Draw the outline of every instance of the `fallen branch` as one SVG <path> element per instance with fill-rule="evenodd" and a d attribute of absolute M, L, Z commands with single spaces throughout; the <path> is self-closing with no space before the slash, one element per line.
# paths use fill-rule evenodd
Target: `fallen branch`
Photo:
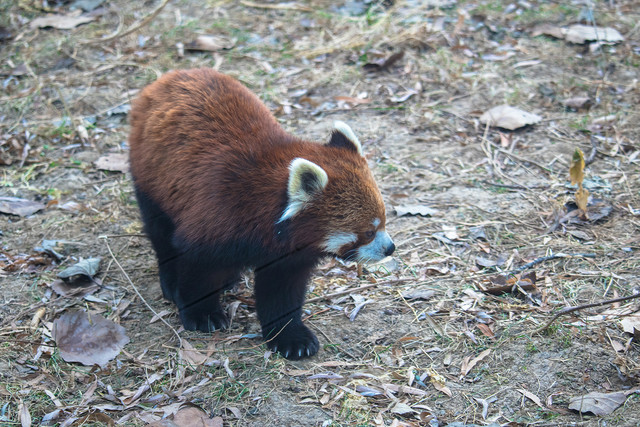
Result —
<path fill-rule="evenodd" d="M 567 254 L 561 253 L 552 255 L 538 258 L 526 264 L 515 269 L 510 271 L 511 273 L 523 271 L 529 268 L 538 264 L 549 260 L 567 258 L 595 258 L 597 254 L 589 253 Z"/>
<path fill-rule="evenodd" d="M 306 303 L 321 301 L 326 299 L 330 299 L 334 297 L 345 295 L 353 292 L 367 289 L 386 284 L 393 284 L 408 281 L 414 279 L 398 279 L 393 281 L 381 283 L 377 283 L 371 284 L 356 288 L 351 288 L 347 290 L 321 296 L 316 297 L 306 300 Z"/>
<path fill-rule="evenodd" d="M 580 310 L 587 308 L 591 308 L 634 299 L 640 298 L 640 293 L 634 295 L 612 299 L 595 303 L 586 304 L 578 306 L 564 308 L 546 323 L 542 326 L 536 329 L 534 333 L 543 331 L 549 328 L 554 321 L 561 316 Z"/>

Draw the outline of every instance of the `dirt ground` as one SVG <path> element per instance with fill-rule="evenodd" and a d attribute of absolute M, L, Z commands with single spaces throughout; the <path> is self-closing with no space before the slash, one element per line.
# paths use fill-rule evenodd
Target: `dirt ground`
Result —
<path fill-rule="evenodd" d="M 208 425 L 259 426 L 418 425 L 524 425 L 635 426 L 640 424 L 640 300 L 595 304 L 639 293 L 640 249 L 640 1 L 581 2 L 503 1 L 345 1 L 253 2 L 176 0 L 169 2 L 0 0 L 0 195 L 42 203 L 42 209 L 26 215 L 0 214 L 0 425 L 140 425 L 172 417 L 182 406 L 195 405 L 212 417 Z M 128 108 L 135 93 L 169 69 L 209 66 L 234 76 L 259 95 L 288 131 L 311 140 L 326 141 L 334 120 L 344 120 L 357 132 L 387 205 L 387 227 L 398 248 L 392 259 L 358 273 L 356 266 L 326 259 L 312 280 L 305 310 L 308 324 L 317 333 L 322 349 L 312 358 L 294 363 L 265 351 L 253 305 L 250 273 L 242 286 L 224 297 L 234 318 L 230 330 L 208 334 L 182 331 L 174 307 L 162 299 L 152 249 L 143 234 L 131 183 L 119 154 L 127 155 Z M 64 313 L 81 309 L 123 325 L 130 342 L 103 369 L 64 361 L 51 338 L 52 322 Z M 52 287 L 58 273 L 83 258 L 101 257 L 99 289 L 83 297 L 59 295 Z M 504 103 L 541 116 L 539 122 L 511 131 L 486 125 L 479 119 L 486 110 Z M 614 43 L 600 41 L 572 42 L 563 38 L 571 24 L 615 28 L 625 39 Z M 576 188 L 568 173 L 577 147 L 587 160 L 582 186 L 589 192 L 588 218 L 574 205 Z M 583 413 L 571 406 L 572 399 L 595 392 L 605 394 L 596 405 L 583 400 Z M 51 14 L 53 27 L 67 25 L 68 29 L 40 27 L 35 20 Z M 561 309 L 594 304 L 560 316 L 543 328 Z M 168 322 L 157 321 L 151 308 Z M 184 352 L 189 344 L 200 351 Z"/>

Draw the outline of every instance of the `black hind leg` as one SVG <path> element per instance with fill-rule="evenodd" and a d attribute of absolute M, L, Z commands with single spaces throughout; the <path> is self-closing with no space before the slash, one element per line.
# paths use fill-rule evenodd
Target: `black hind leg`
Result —
<path fill-rule="evenodd" d="M 136 186 L 136 194 L 146 232 L 151 241 L 157 256 L 158 261 L 159 273 L 163 296 L 167 299 L 175 302 L 176 298 L 177 275 L 180 252 L 173 246 L 172 241 L 175 228 L 174 224 L 165 212 L 146 194 Z"/>
<path fill-rule="evenodd" d="M 229 325 L 229 321 L 220 304 L 220 297 L 223 291 L 230 288 L 238 282 L 240 277 L 239 271 L 215 269 L 215 264 L 211 259 L 195 255 L 192 251 L 182 255 L 178 268 L 177 290 L 175 303 L 178 307 L 181 320 L 185 329 L 209 332 L 218 329 L 226 329 Z"/>

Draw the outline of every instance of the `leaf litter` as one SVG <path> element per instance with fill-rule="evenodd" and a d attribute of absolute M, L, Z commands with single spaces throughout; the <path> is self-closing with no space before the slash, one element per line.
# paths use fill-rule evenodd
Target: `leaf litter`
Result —
<path fill-rule="evenodd" d="M 122 4 L 122 10 L 71 31 L 34 31 L 29 49 L 2 68 L 20 75 L 5 75 L 0 140 L 5 194 L 43 202 L 47 207 L 33 217 L 10 216 L 3 225 L 3 304 L 0 317 L 7 386 L 31 391 L 20 396 L 35 422 L 57 411 L 57 422 L 139 424 L 171 417 L 192 400 L 233 424 L 320 425 L 330 419 L 336 424 L 421 425 L 436 421 L 443 424 L 528 422 L 576 423 L 581 416 L 567 411 L 568 398 L 585 390 L 610 391 L 632 387 L 638 376 L 636 336 L 624 331 L 623 320 L 638 309 L 632 302 L 622 303 L 620 310 L 570 316 L 543 334 L 529 332 L 564 307 L 632 292 L 637 242 L 636 113 L 630 106 L 636 93 L 628 58 L 635 49 L 628 2 L 615 3 L 620 13 L 598 3 L 592 12 L 596 20 L 615 27 L 628 38 L 611 47 L 602 39 L 583 46 L 529 36 L 529 19 L 552 15 L 555 23 L 582 13 L 572 4 L 517 2 L 497 12 L 478 4 L 402 2 L 391 7 L 359 1 L 361 16 L 263 7 L 283 4 L 223 2 L 211 8 L 187 1 L 162 12 L 151 24 L 97 48 L 83 48 L 82 39 L 101 37 L 118 29 L 118 15 L 142 19 L 151 12 L 149 5 Z M 327 262 L 312 279 L 305 318 L 324 346 L 316 358 L 292 364 L 263 349 L 249 286 L 223 297 L 235 317 L 231 331 L 209 335 L 182 331 L 174 308 L 162 301 L 149 243 L 137 235 L 141 229 L 127 177 L 96 166 L 84 150 L 126 154 L 126 110 L 134 93 L 165 69 L 213 65 L 248 84 L 273 110 L 282 107 L 281 124 L 303 137 L 323 139 L 333 117 L 353 123 L 387 204 L 427 206 L 437 212 L 387 216 L 387 228 L 399 247 L 393 264 L 359 271 L 352 265 Z M 123 325 L 134 339 L 119 358 L 100 371 L 61 363 L 54 374 L 38 381 L 38 373 L 51 368 L 51 352 L 31 361 L 25 351 L 26 331 L 46 336 L 53 318 L 80 305 Z M 147 302 L 196 350 L 189 355 L 162 321 L 149 323 L 153 316 L 108 262 L 104 263 L 102 292 L 93 300 L 59 298 L 47 285 L 56 274 L 49 269 L 79 256 L 73 244 L 36 253 L 50 264 L 19 263 L 16 254 L 27 253 L 48 235 L 83 242 L 94 252 L 96 235 L 116 234 L 117 256 Z M 543 116 L 545 122 L 507 132 L 478 124 L 484 106 L 508 103 Z M 578 147 L 588 154 L 592 135 L 598 145 L 582 186 L 592 194 L 587 203 L 588 220 L 583 219 L 566 176 L 572 153 Z M 61 37 L 77 42 L 76 66 L 46 72 L 57 60 L 37 50 Z M 195 40 L 202 29 L 236 42 L 230 50 L 176 52 L 175 45 Z M 602 420 L 610 425 L 630 423 L 637 404 L 634 398 Z M 403 60 L 369 73 L 362 68 L 367 63 L 383 64 L 391 54 L 404 51 Z M 48 386 L 70 408 L 61 409 L 35 391 Z M 18 398 L 7 396 L 6 420 L 18 423 Z M 349 324 L 354 292 L 369 302 Z M 489 348 L 492 352 L 460 379 L 461 367 Z M 58 119 L 54 137 L 36 129 L 43 120 Z M 531 264 L 552 254 L 588 252 L 596 257 L 564 257 Z M 9 27 L 15 38 L 2 41 L 12 49 L 25 38 Z M 611 184 L 594 188 L 587 184 L 597 175 Z M 522 391 L 537 396 L 548 395 L 544 409 Z M 87 209 L 57 209 L 71 199 Z M 12 16 L 28 25 L 23 9 L 11 9 Z M 485 153 L 477 142 L 481 137 L 494 141 Z M 53 5 L 54 13 L 67 14 L 66 2 Z M 79 119 L 94 115 L 95 129 Z M 94 371 L 100 379 L 91 396 Z M 570 98 L 591 97 L 590 105 Z M 215 33 L 203 22 L 216 22 Z M 25 126 L 35 137 L 24 137 Z"/>

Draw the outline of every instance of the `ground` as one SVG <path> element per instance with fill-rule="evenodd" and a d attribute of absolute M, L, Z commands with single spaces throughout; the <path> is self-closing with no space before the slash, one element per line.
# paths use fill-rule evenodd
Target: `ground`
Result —
<path fill-rule="evenodd" d="M 0 262 L 0 421 L 4 425 L 54 423 L 143 425 L 174 414 L 183 403 L 196 405 L 226 425 L 637 425 L 640 415 L 640 333 L 622 329 L 625 322 L 638 324 L 638 299 L 596 305 L 562 315 L 544 327 L 561 309 L 635 295 L 639 289 L 640 212 L 639 135 L 640 2 L 627 0 L 618 2 L 378 1 L 249 2 L 176 0 L 171 2 L 84 2 L 85 11 L 72 11 L 79 2 L 0 1 L 0 72 L 4 86 L 0 98 L 0 195 L 41 202 L 45 208 L 25 216 L 2 214 Z M 235 312 L 230 330 L 208 334 L 182 331 L 174 307 L 162 299 L 152 249 L 143 232 L 129 176 L 117 161 L 95 164 L 100 157 L 127 153 L 128 107 L 138 91 L 169 69 L 211 66 L 235 77 L 259 95 L 288 131 L 311 140 L 325 141 L 334 120 L 347 121 L 360 137 L 387 206 L 387 227 L 398 248 L 392 259 L 358 273 L 356 266 L 326 259 L 311 282 L 305 320 L 322 342 L 319 354 L 294 363 L 265 351 L 251 296 L 251 275 L 224 300 Z M 49 336 L 53 320 L 78 308 L 123 325 L 130 341 L 118 356 L 101 368 L 65 361 Z M 61 296 L 50 287 L 61 270 L 89 257 L 102 257 L 97 291 L 84 297 Z M 625 39 L 616 43 L 574 43 L 539 32 L 541 23 L 558 29 L 580 24 L 618 29 Z M 504 103 L 541 116 L 539 121 L 512 131 L 487 125 L 479 119 L 486 110 Z M 571 399 L 593 392 L 622 394 L 621 406 L 600 416 L 568 409 Z M 582 184 L 590 193 L 587 219 L 575 205 L 576 185 L 571 184 L 569 171 L 576 148 L 588 159 Z M 50 13 L 93 18 L 69 29 L 41 28 L 33 21 Z M 193 49 L 197 36 L 208 35 L 208 50 Z M 44 240 L 56 240 L 57 257 L 45 247 Z M 191 357 L 184 349 L 189 344 L 201 351 Z M 156 321 L 152 309 L 168 323 Z"/>

